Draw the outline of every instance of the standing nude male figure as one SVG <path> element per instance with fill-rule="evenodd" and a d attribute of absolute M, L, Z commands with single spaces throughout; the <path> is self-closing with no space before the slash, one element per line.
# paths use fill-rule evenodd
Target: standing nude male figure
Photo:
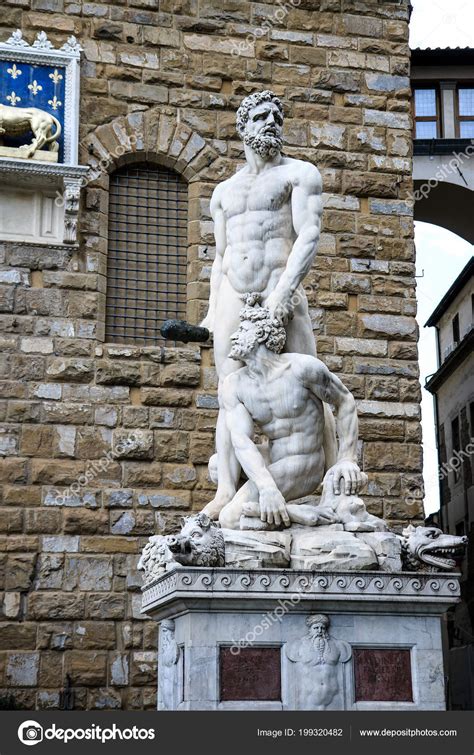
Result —
<path fill-rule="evenodd" d="M 237 129 L 244 142 L 246 165 L 233 176 L 217 186 L 212 196 L 210 208 L 215 227 L 216 255 L 212 268 L 210 297 L 208 314 L 201 324 L 213 333 L 215 358 L 220 388 L 225 377 L 240 366 L 229 358 L 230 337 L 238 327 L 243 295 L 252 291 L 261 294 L 263 304 L 285 323 L 287 331 L 286 351 L 311 355 L 316 355 L 315 342 L 307 302 L 301 282 L 312 266 L 320 233 L 322 206 L 320 173 L 311 163 L 282 156 L 283 107 L 279 99 L 270 90 L 251 95 L 244 99 L 237 113 Z M 215 498 L 203 510 L 215 520 L 222 509 L 235 495 L 239 478 L 240 468 L 231 444 L 220 393 L 220 408 L 216 432 L 218 487 Z M 336 446 L 334 420 L 329 408 L 325 407 L 325 453 L 328 467 L 334 462 Z"/>

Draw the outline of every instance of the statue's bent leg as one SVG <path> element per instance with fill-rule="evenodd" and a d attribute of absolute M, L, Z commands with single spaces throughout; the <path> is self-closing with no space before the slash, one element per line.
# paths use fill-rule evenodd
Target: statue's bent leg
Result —
<path fill-rule="evenodd" d="M 284 351 L 287 353 L 296 353 L 316 356 L 316 343 L 309 312 L 306 296 L 302 287 L 303 286 L 299 286 L 293 297 L 295 304 L 292 316 L 289 320 L 286 327 L 287 337 Z"/>
<path fill-rule="evenodd" d="M 241 363 L 228 357 L 231 346 L 230 337 L 240 325 L 239 314 L 243 304 L 241 296 L 234 290 L 225 277 L 219 291 L 219 298 L 216 313 L 216 322 L 214 336 L 214 353 L 217 373 L 219 380 L 219 389 L 227 375 L 241 367 Z M 213 500 L 204 508 L 204 512 L 212 519 L 217 519 L 222 508 L 232 500 L 236 492 L 240 474 L 240 465 L 235 455 L 225 417 L 225 411 L 219 401 L 220 406 L 216 429 L 217 472 L 218 476 L 216 494 Z"/>
<path fill-rule="evenodd" d="M 230 503 L 225 506 L 220 513 L 219 518 L 219 522 L 222 528 L 235 529 L 240 529 L 240 518 L 243 513 L 244 506 L 250 502 L 258 502 L 258 491 L 254 483 L 248 481 L 238 491 Z"/>
<path fill-rule="evenodd" d="M 278 489 L 287 500 L 303 497 L 312 493 L 319 483 L 321 478 L 321 464 L 312 456 L 297 455 L 278 460 L 268 465 L 268 469 Z M 236 494 L 230 503 L 226 505 L 221 512 L 219 519 L 221 526 L 230 529 L 239 529 L 241 515 L 247 513 L 243 510 L 248 504 L 258 504 L 259 498 L 258 490 L 252 481 L 248 481 Z"/>
<path fill-rule="evenodd" d="M 235 495 L 240 474 L 240 465 L 235 455 L 226 421 L 225 410 L 221 407 L 219 411 L 216 428 L 217 475 L 217 490 L 215 498 L 203 508 L 203 512 L 207 514 L 211 519 L 217 519 L 223 507 L 231 501 Z"/>

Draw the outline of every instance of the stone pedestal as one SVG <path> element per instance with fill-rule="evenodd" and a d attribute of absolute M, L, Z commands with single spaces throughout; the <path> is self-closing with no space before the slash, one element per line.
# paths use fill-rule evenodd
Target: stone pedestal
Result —
<path fill-rule="evenodd" d="M 58 153 L 47 150 L 36 150 L 31 158 L 25 158 L 25 150 L 17 147 L 8 147 L 0 145 L 0 157 L 7 157 L 17 159 L 27 159 L 36 161 L 56 163 L 58 162 Z"/>
<path fill-rule="evenodd" d="M 160 623 L 158 709 L 163 710 L 223 710 L 228 709 L 283 710 L 445 710 L 444 672 L 442 649 L 442 615 L 459 600 L 459 575 L 367 572 L 332 573 L 274 569 L 247 570 L 226 568 L 213 569 L 184 567 L 164 574 L 144 590 L 142 611 Z"/>

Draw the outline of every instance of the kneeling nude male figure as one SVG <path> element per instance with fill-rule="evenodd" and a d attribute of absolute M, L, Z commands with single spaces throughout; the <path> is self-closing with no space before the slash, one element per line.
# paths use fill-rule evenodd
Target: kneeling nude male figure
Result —
<path fill-rule="evenodd" d="M 315 342 L 305 294 L 301 282 L 311 267 L 319 238 L 322 209 L 320 174 L 316 167 L 307 162 L 281 155 L 282 143 L 283 109 L 280 101 L 270 90 L 250 95 L 244 99 L 237 113 L 237 129 L 244 142 L 246 165 L 233 176 L 216 187 L 211 200 L 211 212 L 214 223 L 216 255 L 212 268 L 209 312 L 201 324 L 213 332 L 215 360 L 220 386 L 219 394 L 220 408 L 216 433 L 218 488 L 215 498 L 203 510 L 215 520 L 222 508 L 235 496 L 239 479 L 240 469 L 230 442 L 221 393 L 222 382 L 229 373 L 238 369 L 238 363 L 229 359 L 230 337 L 238 326 L 243 294 L 257 291 L 273 316 L 278 316 L 287 328 L 286 351 L 316 356 Z M 335 438 L 334 417 L 326 406 L 325 446 L 328 463 L 334 461 Z"/>
<path fill-rule="evenodd" d="M 294 353 L 281 353 L 285 344 L 286 334 L 280 319 L 272 317 L 268 308 L 259 306 L 259 294 L 249 294 L 240 315 L 242 324 L 232 338 L 230 358 L 244 362 L 245 366 L 228 375 L 222 386 L 222 398 L 228 430 L 233 448 L 248 480 L 222 510 L 219 518 L 222 528 L 239 529 L 241 515 L 260 516 L 261 521 L 271 525 L 290 525 L 291 521 L 312 525 L 332 520 L 323 507 L 290 502 L 312 494 L 323 480 L 329 488 L 329 498 L 342 492 L 348 495 L 356 495 L 364 480 L 356 461 L 358 424 L 354 398 L 340 380 L 316 357 Z M 324 476 L 325 458 L 323 445 L 324 401 L 335 406 L 339 445 L 337 460 Z M 268 437 L 268 451 L 263 453 L 253 440 L 255 426 Z"/>

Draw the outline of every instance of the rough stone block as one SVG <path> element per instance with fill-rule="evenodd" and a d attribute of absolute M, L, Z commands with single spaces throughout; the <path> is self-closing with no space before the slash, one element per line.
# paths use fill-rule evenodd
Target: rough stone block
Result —
<path fill-rule="evenodd" d="M 132 652 L 131 675 L 131 683 L 138 686 L 149 685 L 156 683 L 157 677 L 157 653 L 152 651 L 147 651 L 143 652 Z"/>
<path fill-rule="evenodd" d="M 419 445 L 411 443 L 397 443 L 388 442 L 384 443 L 364 443 L 364 469 L 387 472 L 394 471 L 411 471 L 416 472 L 420 470 L 422 466 L 422 451 Z"/>
<path fill-rule="evenodd" d="M 308 532 L 303 530 L 299 532 L 295 530 L 291 547 L 291 567 L 297 569 L 308 569 L 322 571 L 364 570 L 377 568 L 377 558 L 372 548 L 368 545 L 355 538 L 353 534 L 337 529 L 338 525 L 328 527 L 322 526 Z"/>
<path fill-rule="evenodd" d="M 113 622 L 97 621 L 80 621 L 75 624 L 73 634 L 73 645 L 74 649 L 86 649 L 113 650 L 116 645 L 115 627 Z"/>
<path fill-rule="evenodd" d="M 35 589 L 40 590 L 57 590 L 62 589 L 64 561 L 64 556 L 58 553 L 52 554 L 39 554 L 36 574 L 35 585 Z"/>
<path fill-rule="evenodd" d="M 181 363 L 166 365 L 162 370 L 160 376 L 161 386 L 182 386 L 189 387 L 198 385 L 200 380 L 200 368 L 198 364 Z"/>
<path fill-rule="evenodd" d="M 398 340 L 417 340 L 418 332 L 417 324 L 414 318 L 403 316 L 394 316 L 383 314 L 368 314 L 359 316 L 359 324 L 358 328 L 360 336 L 367 336 L 371 337 L 376 336 L 389 337 Z"/>
<path fill-rule="evenodd" d="M 53 352 L 53 341 L 49 338 L 32 337 L 28 338 L 22 338 L 20 345 L 21 351 L 28 353 L 34 353 L 49 354 Z"/>
<path fill-rule="evenodd" d="M 154 388 L 141 388 L 141 399 L 143 404 L 147 406 L 181 407 L 185 407 L 190 405 L 192 401 L 192 392 L 190 391 L 176 389 Z"/>
<path fill-rule="evenodd" d="M 36 559 L 36 554 L 13 554 L 8 556 L 5 572 L 5 589 L 9 591 L 26 591 L 30 589 L 34 575 L 34 571 Z"/>
<path fill-rule="evenodd" d="M 40 653 L 12 653 L 8 655 L 6 670 L 6 676 L 7 680 L 12 686 L 27 687 L 32 687 L 36 686 L 38 679 L 39 661 Z"/>
<path fill-rule="evenodd" d="M 173 490 L 147 491 L 139 492 L 137 497 L 138 505 L 141 506 L 150 506 L 153 508 L 172 508 L 190 508 L 191 496 L 190 491 L 180 491 L 179 495 Z"/>
<path fill-rule="evenodd" d="M 89 382 L 93 374 L 93 361 L 90 359 L 67 359 L 57 358 L 50 362 L 46 370 L 46 375 L 52 379 L 77 382 Z"/>
<path fill-rule="evenodd" d="M 79 548 L 79 536 L 65 535 L 52 535 L 42 537 L 42 552 L 67 553 L 78 552 Z"/>
<path fill-rule="evenodd" d="M 138 364 L 131 364 L 127 362 L 99 360 L 96 366 L 96 380 L 98 384 L 111 385 L 138 385 L 140 382 L 140 369 Z"/>
<path fill-rule="evenodd" d="M 120 459 L 152 459 L 154 456 L 154 444 L 153 431 L 149 430 L 131 430 L 119 429 L 113 431 L 113 450 L 115 458 Z"/>
<path fill-rule="evenodd" d="M 72 683 L 78 686 L 99 686 L 106 683 L 106 677 L 107 657 L 106 653 L 86 651 L 75 650 L 67 652 L 65 661 L 67 673 L 70 675 Z"/>
<path fill-rule="evenodd" d="M 114 653 L 111 657 L 109 662 L 110 664 L 110 684 L 119 687 L 128 685 L 129 681 L 129 655 L 126 653 Z"/>
<path fill-rule="evenodd" d="M 253 532 L 249 530 L 237 530 L 223 529 L 226 552 L 226 565 L 241 568 L 288 567 L 290 562 L 290 556 L 291 534 L 282 532 Z"/>
<path fill-rule="evenodd" d="M 87 598 L 87 611 L 86 616 L 92 619 L 122 619 L 125 617 L 126 605 L 126 595 L 118 593 L 115 594 L 103 593 L 97 594 L 89 594 Z"/>
<path fill-rule="evenodd" d="M 80 556 L 76 557 L 68 557 L 66 561 L 64 581 L 64 589 L 67 591 L 79 590 L 94 591 L 110 591 L 112 586 L 112 580 L 113 568 L 109 558 L 103 557 Z"/>
<path fill-rule="evenodd" d="M 36 640 L 37 628 L 35 624 L 30 622 L 21 624 L 17 622 L 2 622 L 0 625 L 0 650 L 23 650 L 36 648 Z"/>

